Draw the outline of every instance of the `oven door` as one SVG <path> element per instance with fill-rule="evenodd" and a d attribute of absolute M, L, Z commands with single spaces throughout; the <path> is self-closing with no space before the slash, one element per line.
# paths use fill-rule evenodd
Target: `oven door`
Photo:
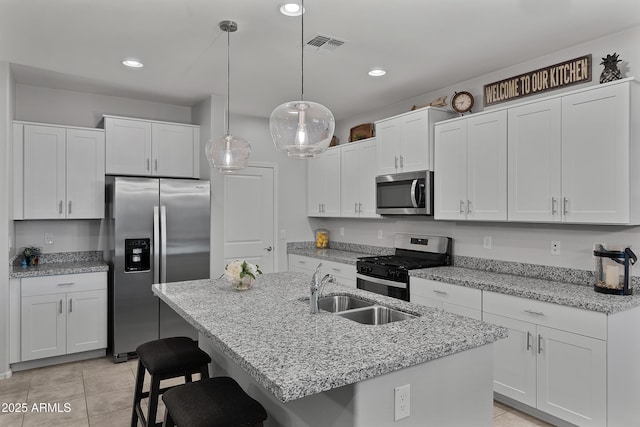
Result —
<path fill-rule="evenodd" d="M 357 288 L 378 294 L 392 297 L 406 301 L 409 301 L 409 291 L 408 284 L 403 282 L 398 282 L 379 278 L 368 276 L 359 273 L 356 274 L 357 282 Z"/>
<path fill-rule="evenodd" d="M 432 215 L 433 197 L 432 189 L 433 187 L 433 172 L 429 171 L 422 171 L 376 176 L 376 213 L 384 215 Z"/>

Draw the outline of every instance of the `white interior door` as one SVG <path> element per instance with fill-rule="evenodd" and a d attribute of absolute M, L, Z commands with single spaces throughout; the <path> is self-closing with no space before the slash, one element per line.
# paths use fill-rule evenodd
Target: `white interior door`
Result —
<path fill-rule="evenodd" d="M 236 259 L 243 259 L 258 265 L 263 273 L 275 272 L 275 246 L 274 223 L 275 219 L 274 180 L 275 176 L 273 167 L 251 166 L 237 173 L 226 175 L 224 179 L 224 252 L 225 264 Z"/>

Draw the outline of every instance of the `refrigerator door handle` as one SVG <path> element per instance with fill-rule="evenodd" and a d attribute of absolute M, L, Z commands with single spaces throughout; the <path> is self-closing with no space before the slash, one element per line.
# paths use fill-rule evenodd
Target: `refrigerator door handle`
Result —
<path fill-rule="evenodd" d="M 166 262 L 167 240 L 167 225 L 166 210 L 166 206 L 160 206 L 160 231 L 161 253 L 160 276 L 160 283 L 166 283 Z"/>
<path fill-rule="evenodd" d="M 153 269 L 153 277 L 154 283 L 159 283 L 159 276 L 160 254 L 160 227 L 159 210 L 158 206 L 154 206 L 153 229 L 153 258 L 154 262 Z"/>

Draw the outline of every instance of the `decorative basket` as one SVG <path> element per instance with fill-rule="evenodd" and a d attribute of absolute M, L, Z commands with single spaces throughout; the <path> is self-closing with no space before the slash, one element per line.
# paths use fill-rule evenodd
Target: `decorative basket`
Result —
<path fill-rule="evenodd" d="M 375 136 L 375 127 L 374 123 L 366 123 L 351 128 L 350 133 L 349 142 L 359 141 L 358 140 L 370 138 Z"/>

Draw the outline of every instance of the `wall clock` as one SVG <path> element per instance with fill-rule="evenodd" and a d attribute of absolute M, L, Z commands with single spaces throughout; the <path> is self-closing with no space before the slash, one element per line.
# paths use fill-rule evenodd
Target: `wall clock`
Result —
<path fill-rule="evenodd" d="M 451 106 L 452 110 L 456 112 L 461 114 L 465 113 L 470 112 L 474 104 L 474 98 L 472 94 L 466 91 L 462 91 L 460 92 L 455 92 L 451 99 Z"/>

